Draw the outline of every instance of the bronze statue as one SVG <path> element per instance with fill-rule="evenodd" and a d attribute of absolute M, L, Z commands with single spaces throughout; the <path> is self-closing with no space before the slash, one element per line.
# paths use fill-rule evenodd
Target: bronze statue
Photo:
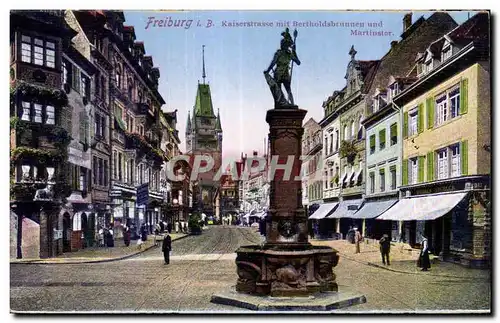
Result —
<path fill-rule="evenodd" d="M 291 90 L 291 79 L 294 63 L 300 66 L 300 61 L 296 53 L 296 44 L 297 30 L 294 31 L 294 40 L 291 36 L 287 27 L 285 31 L 281 34 L 283 38 L 281 41 L 281 45 L 274 55 L 273 59 L 268 68 L 264 72 L 265 77 L 275 101 L 275 108 L 296 108 Z M 281 88 L 282 83 L 283 84 L 287 93 L 288 99 L 286 99 Z M 272 69 L 273 71 L 273 77 L 269 74 Z"/>

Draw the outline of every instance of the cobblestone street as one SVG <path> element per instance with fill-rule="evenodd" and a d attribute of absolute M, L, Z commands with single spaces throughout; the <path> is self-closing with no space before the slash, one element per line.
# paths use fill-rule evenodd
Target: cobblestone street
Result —
<path fill-rule="evenodd" d="M 181 311 L 243 311 L 242 309 L 209 303 L 212 294 L 227 289 L 235 284 L 237 278 L 234 251 L 238 246 L 259 243 L 263 241 L 254 228 L 211 226 L 199 236 L 192 236 L 173 242 L 173 253 L 170 265 L 163 265 L 162 254 L 158 248 L 150 250 L 129 259 L 105 263 L 44 265 L 40 264 L 11 264 L 11 310 L 16 311 L 158 311 L 162 312 Z M 340 291 L 348 289 L 364 293 L 368 303 L 347 308 L 341 311 L 403 311 L 407 312 L 431 310 L 489 310 L 491 290 L 488 271 L 478 270 L 466 277 L 440 276 L 426 275 L 395 272 L 371 266 L 351 257 L 342 257 L 335 270 Z"/>

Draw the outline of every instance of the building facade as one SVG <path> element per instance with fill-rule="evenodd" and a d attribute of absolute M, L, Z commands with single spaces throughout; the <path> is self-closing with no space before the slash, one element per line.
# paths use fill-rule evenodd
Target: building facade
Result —
<path fill-rule="evenodd" d="M 68 98 L 63 88 L 62 62 L 63 54 L 67 49 L 76 33 L 66 22 L 62 11 L 12 11 L 10 17 L 10 118 L 11 131 L 10 142 L 10 177 L 11 209 L 17 216 L 16 234 L 16 258 L 35 257 L 45 258 L 55 256 L 63 252 L 63 242 L 62 235 L 63 221 L 61 210 L 64 200 L 71 192 L 66 178 L 68 147 L 71 140 L 71 133 L 64 127 L 67 114 Z M 28 240 L 36 242 L 28 244 Z"/>
<path fill-rule="evenodd" d="M 478 13 L 464 23 L 429 44 L 424 51 L 416 54 L 416 81 L 394 98 L 395 103 L 403 108 L 403 131 L 402 192 L 403 198 L 399 204 L 402 210 L 409 203 L 422 204 L 421 212 L 428 211 L 423 215 L 416 214 L 406 219 L 402 234 L 409 243 L 418 245 L 422 233 L 427 235 L 434 253 L 447 260 L 457 261 L 472 266 L 487 266 L 490 260 L 491 212 L 490 178 L 491 168 L 491 105 L 490 101 L 489 18 L 488 13 Z"/>

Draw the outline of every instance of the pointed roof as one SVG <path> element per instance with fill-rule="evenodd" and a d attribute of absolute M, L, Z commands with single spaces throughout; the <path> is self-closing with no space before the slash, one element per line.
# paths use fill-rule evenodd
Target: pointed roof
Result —
<path fill-rule="evenodd" d="M 218 110 L 216 122 L 216 126 L 215 130 L 217 130 L 221 132 L 222 132 L 222 130 L 220 118 L 220 112 L 218 108 Z"/>
<path fill-rule="evenodd" d="M 209 84 L 198 84 L 197 94 L 195 104 L 194 111 L 194 115 L 196 116 L 215 117 L 214 113 L 213 108 L 210 89 Z"/>

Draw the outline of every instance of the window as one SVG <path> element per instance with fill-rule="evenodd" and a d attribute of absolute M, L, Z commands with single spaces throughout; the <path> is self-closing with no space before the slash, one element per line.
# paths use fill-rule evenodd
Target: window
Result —
<path fill-rule="evenodd" d="M 115 151 L 113 151 L 113 178 L 116 179 L 117 177 L 117 169 L 118 165 L 117 156 L 117 152 Z"/>
<path fill-rule="evenodd" d="M 437 112 L 436 110 L 437 118 L 437 125 L 439 125 L 443 123 L 449 119 L 447 98 L 446 94 L 445 94 L 441 96 L 436 100 Z"/>
<path fill-rule="evenodd" d="M 451 177 L 461 176 L 461 160 L 460 151 L 460 147 L 458 144 L 451 147 Z"/>
<path fill-rule="evenodd" d="M 408 135 L 410 136 L 414 135 L 418 133 L 418 109 L 415 108 L 415 109 L 409 112 L 409 116 Z"/>
<path fill-rule="evenodd" d="M 27 102 L 23 101 L 22 103 L 23 113 L 21 119 L 27 121 L 31 121 L 31 106 L 30 102 Z"/>
<path fill-rule="evenodd" d="M 335 151 L 338 151 L 339 147 L 339 130 L 336 130 L 336 140 L 335 147 Z"/>
<path fill-rule="evenodd" d="M 86 183 L 86 169 L 82 167 L 80 167 L 79 185 L 79 190 L 81 191 L 85 191 L 87 190 Z"/>
<path fill-rule="evenodd" d="M 21 55 L 22 55 L 21 58 L 22 62 L 32 63 L 31 62 L 32 51 L 31 46 L 31 37 L 23 35 L 22 36 Z"/>
<path fill-rule="evenodd" d="M 424 73 L 429 73 L 432 69 L 432 59 L 429 59 L 429 60 L 425 62 L 424 69 Z"/>
<path fill-rule="evenodd" d="M 391 146 L 397 144 L 397 123 L 392 123 L 390 127 L 390 141 Z"/>
<path fill-rule="evenodd" d="M 409 160 L 410 166 L 409 168 L 410 172 L 410 183 L 408 184 L 416 184 L 418 181 L 418 158 L 413 158 Z"/>
<path fill-rule="evenodd" d="M 118 180 L 121 181 L 122 181 L 122 153 L 118 152 Z"/>
<path fill-rule="evenodd" d="M 80 73 L 81 75 L 81 80 L 80 84 L 81 86 L 81 90 L 80 92 L 82 96 L 88 100 L 90 97 L 90 79 L 82 73 Z"/>
<path fill-rule="evenodd" d="M 370 142 L 369 140 L 370 146 L 370 154 L 373 154 L 375 152 L 376 140 L 375 134 L 374 134 L 370 136 Z"/>
<path fill-rule="evenodd" d="M 390 167 L 391 181 L 391 189 L 394 190 L 396 189 L 397 180 L 396 167 L 395 165 Z"/>
<path fill-rule="evenodd" d="M 104 185 L 104 160 L 100 158 L 99 159 L 99 163 L 98 170 L 99 182 L 98 180 L 99 185 Z"/>
<path fill-rule="evenodd" d="M 347 125 L 344 125 L 343 131 L 344 133 L 344 140 L 348 140 L 349 138 L 349 134 Z"/>
<path fill-rule="evenodd" d="M 97 174 L 98 168 L 98 164 L 97 157 L 95 156 L 93 156 L 92 170 L 93 172 L 93 184 L 97 184 L 98 177 Z"/>
<path fill-rule="evenodd" d="M 328 155 L 332 152 L 328 150 L 329 145 L 328 144 L 328 137 L 329 136 L 325 137 L 325 149 L 326 155 Z M 307 151 L 309 151 L 309 149 L 307 146 Z M 308 143 L 307 141 L 307 145 L 308 147 Z"/>
<path fill-rule="evenodd" d="M 54 125 L 55 123 L 55 111 L 53 106 L 46 106 L 46 122 L 44 123 Z"/>
<path fill-rule="evenodd" d="M 449 94 L 451 118 L 454 118 L 459 115 L 460 107 L 460 87 L 456 87 L 456 88 L 452 90 Z"/>
<path fill-rule="evenodd" d="M 71 64 L 64 59 L 62 60 L 63 76 L 63 85 L 65 84 L 69 84 L 71 79 Z"/>
<path fill-rule="evenodd" d="M 451 46 L 452 45 L 446 44 L 442 51 L 441 60 L 443 62 L 452 56 L 452 50 Z"/>
<path fill-rule="evenodd" d="M 33 63 L 37 65 L 55 68 L 55 43 L 50 41 L 46 41 L 40 38 L 33 38 L 29 36 L 22 35 L 21 40 L 21 61 L 29 63 Z"/>
<path fill-rule="evenodd" d="M 333 168 L 331 168 L 330 171 L 330 188 L 333 188 L 333 183 L 334 185 L 333 181 L 334 177 L 333 172 Z"/>
<path fill-rule="evenodd" d="M 385 171 L 384 169 L 380 169 L 379 171 L 380 181 L 380 191 L 383 192 L 385 191 Z"/>
<path fill-rule="evenodd" d="M 334 151 L 333 148 L 333 144 L 334 138 L 333 134 L 334 133 L 330 134 L 330 140 L 329 144 L 330 144 L 329 146 L 330 154 Z"/>
<path fill-rule="evenodd" d="M 437 152 L 438 158 L 438 179 L 444 179 L 449 177 L 448 160 L 448 149 L 446 148 Z"/>
<path fill-rule="evenodd" d="M 375 191 L 375 173 L 373 172 L 371 172 L 369 176 L 370 180 L 370 193 L 372 193 L 372 195 Z"/>
<path fill-rule="evenodd" d="M 377 112 L 379 109 L 379 99 L 378 95 L 373 98 L 373 112 Z"/>
<path fill-rule="evenodd" d="M 386 129 L 381 129 L 379 133 L 379 149 L 381 150 L 385 149 L 386 137 Z"/>
<path fill-rule="evenodd" d="M 35 103 L 34 106 L 34 122 L 38 123 L 42 123 L 42 105 Z"/>
<path fill-rule="evenodd" d="M 328 171 L 325 171 L 324 174 L 324 179 L 325 189 L 328 189 Z"/>
<path fill-rule="evenodd" d="M 399 93 L 399 87 L 398 83 L 393 83 L 390 87 L 388 95 L 391 99 L 398 95 Z"/>
<path fill-rule="evenodd" d="M 354 121 L 351 121 L 351 137 L 349 138 L 353 138 L 357 137 L 355 135 L 356 129 Z"/>

